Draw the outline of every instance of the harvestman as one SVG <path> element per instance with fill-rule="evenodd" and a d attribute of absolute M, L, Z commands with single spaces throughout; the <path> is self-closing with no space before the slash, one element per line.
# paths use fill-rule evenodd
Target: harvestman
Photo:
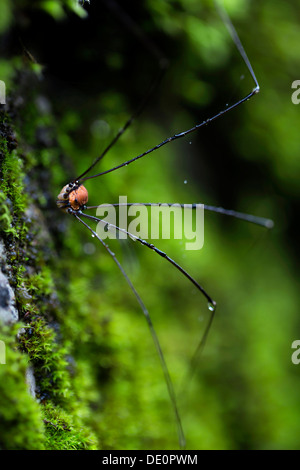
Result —
<path fill-rule="evenodd" d="M 167 144 L 198 130 L 232 110 L 251 98 L 259 92 L 259 85 L 252 67 L 235 29 L 225 11 L 217 5 L 221 16 L 236 46 L 246 65 L 255 85 L 252 91 L 240 100 L 222 110 L 218 113 L 204 121 L 185 131 L 173 135 L 146 151 L 108 170 L 90 176 L 86 176 L 102 159 L 131 124 L 144 107 L 154 87 L 151 85 L 149 92 L 136 112 L 125 124 L 102 153 L 95 160 L 90 167 L 79 176 L 63 187 L 57 198 L 57 206 L 64 211 L 72 215 L 91 232 L 94 237 L 100 242 L 115 262 L 136 298 L 147 321 L 160 361 L 176 421 L 178 430 L 179 443 L 181 448 L 185 448 L 185 438 L 177 405 L 176 398 L 173 386 L 160 344 L 147 309 L 138 293 L 118 260 L 107 244 L 100 237 L 82 218 L 104 224 L 106 229 L 112 229 L 126 233 L 130 238 L 139 242 L 165 259 L 184 275 L 206 298 L 211 315 L 195 354 L 194 359 L 204 347 L 216 310 L 216 302 L 193 277 L 165 253 L 152 244 L 137 236 L 132 234 L 125 230 L 97 217 L 86 214 L 84 210 L 95 209 L 99 206 L 86 206 L 88 199 L 88 192 L 82 183 L 90 179 L 105 175 L 133 163 L 155 151 Z M 253 223 L 266 228 L 272 228 L 273 224 L 272 220 L 217 207 L 204 205 L 205 210 L 217 212 Z M 196 206 L 196 204 L 185 205 L 181 207 L 189 207 L 192 211 Z M 158 203 L 147 203 L 142 205 L 150 206 L 159 205 Z M 113 206 L 119 206 L 122 204 L 113 204 Z M 127 202 L 127 206 L 133 205 Z"/>

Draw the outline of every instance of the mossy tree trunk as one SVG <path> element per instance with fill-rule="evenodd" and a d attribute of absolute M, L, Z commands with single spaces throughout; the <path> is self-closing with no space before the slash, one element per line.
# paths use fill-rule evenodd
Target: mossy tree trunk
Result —
<path fill-rule="evenodd" d="M 0 339 L 1 343 L 0 372 L 0 449 L 73 449 L 94 448 L 96 441 L 92 432 L 80 419 L 80 407 L 72 381 L 71 352 L 61 331 L 61 320 L 65 314 L 63 305 L 58 298 L 56 284 L 61 282 L 62 274 L 56 270 L 54 261 L 58 258 L 62 237 L 58 226 L 61 217 L 57 214 L 51 186 L 53 167 L 61 165 L 63 159 L 51 159 L 51 155 L 61 154 L 57 141 L 55 122 L 46 96 L 42 94 L 40 87 L 40 68 L 34 64 L 32 58 L 24 53 L 16 71 L 15 60 L 7 51 L 6 67 L 10 78 L 7 82 L 5 101 L 0 107 L 0 302 Z M 64 301 L 68 303 L 68 286 L 65 282 Z M 13 36 L 13 31 L 7 29 L 6 38 Z"/>

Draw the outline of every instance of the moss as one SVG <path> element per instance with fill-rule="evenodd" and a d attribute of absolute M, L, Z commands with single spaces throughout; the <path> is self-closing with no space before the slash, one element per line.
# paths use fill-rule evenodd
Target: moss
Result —
<path fill-rule="evenodd" d="M 96 440 L 87 429 L 78 423 L 74 423 L 72 415 L 71 415 L 59 407 L 55 407 L 51 404 L 48 404 L 43 407 L 44 421 L 46 428 L 46 434 L 47 438 L 46 447 L 51 450 L 91 450 L 96 448 Z"/>
<path fill-rule="evenodd" d="M 1 191 L 0 194 L 0 225 L 2 230 L 9 234 L 10 233 L 15 233 L 14 229 L 12 225 L 12 215 L 8 207 L 7 200 L 5 193 Z"/>
<path fill-rule="evenodd" d="M 54 401 L 58 403 L 62 403 L 69 398 L 70 392 L 70 382 L 67 370 L 66 352 L 56 340 L 56 336 L 54 331 L 51 327 L 47 325 L 45 320 L 40 317 L 33 317 L 27 325 L 24 333 L 20 337 L 20 343 L 23 351 L 28 354 L 30 361 L 34 368 L 35 375 L 38 385 L 38 398 L 42 400 L 46 398 Z"/>
<path fill-rule="evenodd" d="M 21 325 L 15 325 L 12 327 L 1 328 L 1 339 L 5 342 L 6 356 L 6 364 L 0 367 L 0 392 L 1 396 L 0 411 L 0 448 L 13 450 L 34 449 L 43 449 L 45 442 L 44 428 L 40 406 L 28 392 L 26 383 L 24 379 L 28 365 L 28 357 L 20 352 L 17 347 L 16 337 L 17 329 Z"/>
<path fill-rule="evenodd" d="M 0 133 L 1 137 L 0 144 L 1 174 L 0 210 L 0 228 L 13 235 L 17 238 L 21 238 L 26 231 L 26 227 L 22 224 L 21 217 L 25 209 L 26 203 L 26 197 L 24 191 L 23 181 L 22 162 L 14 149 L 17 145 L 14 132 L 12 128 L 9 124 L 9 115 L 3 111 L 0 115 Z"/>
<path fill-rule="evenodd" d="M 21 228 L 18 223 L 21 215 L 24 213 L 27 203 L 26 199 L 26 195 L 24 192 L 23 177 L 24 177 L 22 169 L 23 165 L 22 161 L 18 156 L 15 151 L 9 153 L 7 152 L 5 153 L 5 157 L 2 164 L 2 171 L 3 179 L 2 190 L 11 201 L 13 205 L 15 221 L 14 222 L 18 229 Z M 18 230 L 16 234 L 18 234 L 20 238 L 23 234 Z"/>
<path fill-rule="evenodd" d="M 0 423 L 0 449 L 95 449 L 96 440 L 86 422 L 88 403 L 80 386 L 82 369 L 76 370 L 76 364 L 72 356 L 73 349 L 70 336 L 64 334 L 62 305 L 56 293 L 56 280 L 61 277 L 60 270 L 64 267 L 58 263 L 56 272 L 52 261 L 55 257 L 55 249 L 57 230 L 51 214 L 51 208 L 47 213 L 48 201 L 53 198 L 48 170 L 60 151 L 54 139 L 45 139 L 53 134 L 54 119 L 50 112 L 41 109 L 37 90 L 32 86 L 35 82 L 35 73 L 27 69 L 18 72 L 12 86 L 14 97 L 0 114 L 0 129 L 1 133 L 0 156 L 1 189 L 0 194 L 0 233 L 5 245 L 5 258 L 2 267 L 15 291 L 18 311 L 22 323 L 11 327 L 0 327 L 0 338 L 6 345 L 6 364 L 0 367 L 1 384 Z M 30 395 L 25 379 L 29 366 L 33 371 L 35 382 L 35 397 Z M 13 106 L 19 96 L 27 97 L 17 109 Z M 60 178 L 60 170 L 57 162 L 56 178 Z M 67 286 L 63 297 L 67 300 L 68 292 Z"/>

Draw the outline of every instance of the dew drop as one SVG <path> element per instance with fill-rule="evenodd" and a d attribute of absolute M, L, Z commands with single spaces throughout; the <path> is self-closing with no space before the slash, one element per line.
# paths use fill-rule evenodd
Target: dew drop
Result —
<path fill-rule="evenodd" d="M 94 239 L 95 236 L 93 232 L 91 235 Z"/>
<path fill-rule="evenodd" d="M 184 180 L 184 184 L 187 184 L 187 180 Z"/>
<path fill-rule="evenodd" d="M 210 302 L 208 302 L 208 309 L 213 312 L 215 311 L 216 306 L 217 305 Z"/>

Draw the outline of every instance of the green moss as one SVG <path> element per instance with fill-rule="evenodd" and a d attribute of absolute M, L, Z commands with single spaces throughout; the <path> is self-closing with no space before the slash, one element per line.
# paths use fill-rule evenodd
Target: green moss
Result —
<path fill-rule="evenodd" d="M 70 382 L 67 371 L 66 352 L 56 341 L 56 336 L 54 330 L 48 326 L 43 318 L 38 317 L 32 319 L 26 326 L 25 332 L 20 337 L 20 341 L 23 351 L 27 353 L 31 363 L 33 365 L 36 379 L 38 384 L 38 395 L 41 399 L 45 398 L 53 400 L 57 402 L 64 402 L 65 398 L 69 398 L 70 388 Z"/>
<path fill-rule="evenodd" d="M 47 449 L 54 450 L 82 450 L 86 449 L 91 450 L 96 448 L 95 444 L 96 440 L 86 428 L 78 423 L 74 422 L 72 415 L 71 415 L 61 408 L 57 406 L 54 407 L 52 404 L 48 404 L 43 407 L 44 421 L 46 428 L 46 439 L 47 437 L 46 445 Z"/>
<path fill-rule="evenodd" d="M 48 183 L 48 168 L 52 166 L 56 178 L 60 179 L 61 171 L 57 162 L 57 154 L 60 150 L 55 146 L 41 150 L 37 137 L 37 130 L 45 129 L 51 131 L 54 119 L 50 112 L 43 112 L 39 109 L 37 96 L 32 87 L 35 77 L 34 73 L 26 71 L 19 72 L 20 88 L 15 87 L 14 94 L 27 97 L 24 104 L 17 112 L 8 106 L 5 112 L 0 112 L 0 129 L 3 137 L 0 143 L 0 164 L 1 180 L 0 203 L 0 231 L 6 246 L 6 256 L 5 269 L 8 273 L 11 284 L 15 289 L 18 309 L 20 317 L 23 321 L 21 331 L 16 339 L 17 328 L 1 327 L 0 338 L 7 346 L 7 361 L 0 369 L 1 384 L 0 388 L 2 399 L 0 405 L 0 449 L 94 449 L 96 440 L 86 422 L 88 403 L 80 385 L 82 368 L 77 371 L 72 355 L 72 343 L 70 336 L 61 333 L 67 330 L 58 323 L 64 321 L 64 313 L 60 313 L 61 305 L 56 295 L 55 278 L 59 278 L 63 265 L 57 264 L 57 273 L 51 261 L 55 256 L 53 249 L 54 244 L 48 231 L 44 210 L 48 202 L 47 186 L 40 181 L 42 171 L 47 172 L 46 179 Z M 35 399 L 28 393 L 25 376 L 30 365 L 33 372 L 36 384 Z M 21 136 L 17 145 L 15 135 Z M 65 297 L 68 293 L 66 284 Z"/>
<path fill-rule="evenodd" d="M 12 224 L 13 222 L 12 214 L 11 213 L 6 202 L 7 202 L 7 198 L 5 193 L 1 191 L 0 192 L 0 224 L 1 230 L 5 231 L 7 233 L 16 233 Z"/>
<path fill-rule="evenodd" d="M 100 14 L 91 42 L 76 29 L 61 25 L 69 38 L 68 48 L 53 47 L 55 58 L 42 42 L 38 49 L 44 63 L 50 65 L 43 75 L 51 80 L 42 80 L 40 67 L 21 68 L 12 87 L 18 110 L 3 117 L 1 157 L 5 178 L 1 175 L 0 222 L 7 251 L 7 270 L 17 294 L 18 307 L 24 331 L 15 342 L 16 331 L 9 329 L 7 338 L 14 344 L 6 365 L 0 365 L 2 396 L 0 430 L 2 448 L 88 449 L 95 448 L 174 448 L 177 444 L 176 429 L 160 365 L 140 309 L 113 262 L 77 221 L 56 211 L 55 196 L 68 179 L 80 174 L 126 120 L 143 95 L 148 79 L 138 61 L 127 61 L 132 55 L 132 42 L 113 28 L 115 44 L 108 41 L 110 26 L 103 27 Z M 282 238 L 276 250 L 264 250 L 271 242 L 267 240 L 261 257 L 254 249 L 248 256 L 244 253 L 257 238 L 246 237 L 249 227 L 230 231 L 227 225 L 208 215 L 205 223 L 206 245 L 202 253 L 184 253 L 178 244 L 161 241 L 156 243 L 205 286 L 218 302 L 218 313 L 192 385 L 185 383 L 180 412 L 190 448 L 256 448 L 297 446 L 299 407 L 297 377 L 287 349 L 295 335 L 298 316 L 296 288 L 287 268 L 289 262 Z M 272 186 L 284 188 L 284 179 L 268 179 L 275 167 L 266 168 L 263 178 L 258 164 L 243 172 L 238 164 L 239 179 L 229 178 L 241 157 L 256 162 L 275 161 L 281 175 L 296 175 L 297 158 L 286 160 L 286 153 L 296 155 L 289 132 L 280 132 L 278 119 L 289 115 L 284 124 L 295 121 L 297 112 L 288 92 L 282 95 L 291 106 L 274 121 L 274 100 L 258 112 L 260 100 L 244 105 L 245 114 L 231 113 L 216 127 L 209 126 L 196 137 L 169 145 L 131 167 L 88 182 L 91 203 L 116 202 L 117 194 L 128 194 L 130 201 L 203 202 L 219 204 L 230 202 L 229 207 L 268 214 L 260 204 L 261 192 Z M 112 167 L 131 157 L 212 114 L 197 104 L 220 106 L 248 86 L 241 81 L 240 63 L 225 64 L 229 52 L 209 15 L 194 1 L 177 2 L 171 8 L 168 2 L 152 2 L 148 26 L 151 33 L 151 16 L 174 43 L 171 69 L 149 107 L 104 159 L 103 169 Z M 111 245 L 149 309 L 178 394 L 191 357 L 207 320 L 206 301 L 201 302 L 191 285 L 155 254 L 129 243 L 116 246 L 112 241 Z M 39 16 L 31 29 L 30 2 L 17 2 L 29 8 L 19 16 L 34 34 L 28 34 L 28 45 L 35 42 L 46 15 Z M 267 34 L 260 41 L 272 45 L 279 29 L 271 36 L 256 7 L 247 16 Z M 28 395 L 24 377 L 29 363 L 33 367 L 37 388 L 37 399 Z M 71 76 L 56 74 L 54 62 L 62 62 L 79 63 Z M 252 58 L 253 24 L 244 22 L 243 36 L 248 35 L 247 52 Z M 291 217 L 276 195 L 274 203 L 283 209 L 273 213 L 288 226 Z M 54 18 L 60 16 L 54 2 L 38 2 Z M 99 44 L 111 44 L 104 50 L 103 67 L 84 68 L 101 60 Z M 51 104 L 58 113 L 55 119 L 42 93 L 52 90 Z M 12 76 L 10 67 L 1 62 L 2 80 Z M 106 120 L 111 134 L 101 135 L 101 123 Z M 67 80 L 66 85 L 50 79 L 52 73 Z M 85 244 L 96 246 L 92 257 L 85 248 Z M 278 76 L 267 63 L 270 72 L 264 78 Z M 81 61 L 83 55 L 96 58 L 91 62 Z M 17 150 L 11 125 L 20 142 Z M 183 174 L 188 176 L 188 185 L 183 184 Z"/>
<path fill-rule="evenodd" d="M 2 137 L 0 141 L 1 173 L 0 209 L 0 229 L 11 234 L 16 238 L 22 238 L 28 230 L 21 219 L 27 203 L 26 199 L 26 195 L 24 191 L 23 179 L 24 175 L 22 170 L 23 164 L 17 153 L 14 149 L 16 145 L 15 134 L 9 123 L 9 118 L 7 113 L 2 112 L 0 115 L 0 130 Z"/>
<path fill-rule="evenodd" d="M 18 218 L 23 214 L 27 203 L 26 198 L 26 194 L 24 193 L 23 176 L 23 170 L 22 172 L 23 164 L 21 159 L 20 159 L 15 151 L 11 152 L 12 153 L 5 152 L 5 157 L 2 166 L 3 181 L 2 188 L 3 192 L 11 199 L 14 209 L 14 216 Z M 4 142 L 4 146 L 6 146 L 5 141 Z"/>
<path fill-rule="evenodd" d="M 1 328 L 1 340 L 5 342 L 6 356 L 6 364 L 0 365 L 0 393 L 1 397 L 0 406 L 0 449 L 19 450 L 43 449 L 45 440 L 44 432 L 44 428 L 40 406 L 28 392 L 25 376 L 28 365 L 28 357 L 20 352 L 17 347 L 16 336 L 17 330 L 21 325 L 14 325 L 14 327 Z"/>

